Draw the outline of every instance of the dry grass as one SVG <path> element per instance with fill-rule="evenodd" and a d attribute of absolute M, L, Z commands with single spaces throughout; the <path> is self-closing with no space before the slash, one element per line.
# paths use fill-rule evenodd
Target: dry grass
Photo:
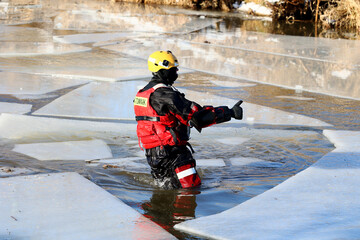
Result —
<path fill-rule="evenodd" d="M 320 18 L 325 26 L 332 26 L 338 28 L 343 28 L 347 29 L 352 28 L 356 28 L 360 32 L 360 0 L 333 0 L 330 5 L 323 13 Z"/>

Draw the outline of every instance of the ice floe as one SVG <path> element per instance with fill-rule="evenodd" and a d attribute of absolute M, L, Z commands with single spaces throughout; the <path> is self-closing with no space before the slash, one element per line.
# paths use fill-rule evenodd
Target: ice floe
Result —
<path fill-rule="evenodd" d="M 36 115 L 51 115 L 60 116 L 83 117 L 91 118 L 114 119 L 134 119 L 133 100 L 138 90 L 147 84 L 143 81 L 128 81 L 126 82 L 93 82 L 75 90 L 59 98 L 35 112 L 33 113 Z"/>
<path fill-rule="evenodd" d="M 345 131 L 327 130 L 323 133 L 328 136 L 337 148 L 323 157 L 310 167 L 264 193 L 253 198 L 233 208 L 221 213 L 188 221 L 175 225 L 176 229 L 208 238 L 227 239 L 287 239 L 291 238 L 302 239 L 332 239 L 336 238 L 353 239 L 360 235 L 360 229 L 356 226 L 360 225 L 359 216 L 360 200 L 354 196 L 360 195 L 360 189 L 358 185 L 360 173 L 360 160 L 359 143 L 353 139 L 360 139 L 360 132 L 352 131 Z"/>
<path fill-rule="evenodd" d="M 196 166 L 201 168 L 204 167 L 222 167 L 226 166 L 224 160 L 222 159 L 196 159 Z"/>
<path fill-rule="evenodd" d="M 10 113 L 23 114 L 27 113 L 31 111 L 32 105 L 30 104 L 9 103 L 7 102 L 0 102 L 0 114 L 3 113 Z"/>
<path fill-rule="evenodd" d="M 40 75 L 23 73 L 9 72 L 0 72 L 1 83 L 0 86 L 0 94 L 4 94 L 19 95 L 28 95 L 31 99 L 31 95 L 37 95 L 44 94 L 61 89 L 79 85 L 89 82 L 88 80 L 74 79 L 55 77 L 48 75 Z"/>
<path fill-rule="evenodd" d="M 25 239 L 81 239 L 85 240 L 106 239 L 177 239 L 166 231 L 103 189 L 76 173 L 51 173 L 46 174 L 6 178 L 0 179 L 0 203 L 0 226 L 1 224 L 0 235 L 6 239 L 16 238 Z"/>
<path fill-rule="evenodd" d="M 260 167 L 281 167 L 282 165 L 281 163 L 277 162 L 272 162 L 259 159 L 255 158 L 244 157 L 241 157 L 237 158 L 231 158 L 230 161 L 232 166 L 241 166 Z"/>
<path fill-rule="evenodd" d="M 132 101 L 137 92 L 141 87 L 146 85 L 146 81 L 130 81 L 126 82 L 104 83 L 97 82 L 88 84 L 69 93 L 59 98 L 35 112 L 32 114 L 39 115 L 63 116 L 110 119 L 134 119 L 134 113 Z M 245 123 L 252 124 L 296 125 L 317 126 L 331 126 L 322 121 L 312 118 L 271 108 L 249 103 L 243 103 L 245 114 Z M 236 103 L 236 100 L 217 96 L 210 94 L 179 88 L 179 90 L 185 93 L 187 98 L 202 105 L 209 105 L 218 106 L 227 105 L 231 107 Z M 235 123 L 244 123 L 244 121 L 233 121 Z"/>
<path fill-rule="evenodd" d="M 131 136 L 136 137 L 136 124 L 130 124 L 106 122 L 60 119 L 54 118 L 38 117 L 4 113 L 0 115 L 0 138 L 11 139 L 15 141 L 24 142 L 38 140 L 47 141 L 51 140 L 53 141 L 80 140 L 91 137 L 105 139 L 111 139 L 115 137 L 126 137 Z"/>
<path fill-rule="evenodd" d="M 16 152 L 21 153 L 39 160 L 45 161 L 46 160 L 89 160 L 107 158 L 112 158 L 112 154 L 110 149 L 104 141 L 96 139 L 97 140 L 79 141 L 56 142 L 38 143 L 16 144 L 12 151 Z"/>
<path fill-rule="evenodd" d="M 227 138 L 218 138 L 215 140 L 223 144 L 230 145 L 239 145 L 249 140 L 248 138 L 234 137 L 231 137 Z"/>

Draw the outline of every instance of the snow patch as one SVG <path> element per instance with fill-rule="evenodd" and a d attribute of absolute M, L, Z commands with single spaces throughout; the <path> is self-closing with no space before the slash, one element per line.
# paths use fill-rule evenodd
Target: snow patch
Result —
<path fill-rule="evenodd" d="M 254 13 L 255 15 L 266 16 L 271 16 L 272 12 L 272 10 L 271 9 L 264 6 L 262 6 L 258 4 L 251 2 L 247 3 L 243 2 L 239 5 L 238 10 L 239 11 L 241 11 L 249 13 Z"/>
<path fill-rule="evenodd" d="M 344 80 L 348 78 L 352 73 L 352 71 L 345 69 L 344 69 L 340 71 L 334 71 L 332 72 L 332 76 L 334 76 L 340 78 Z"/>

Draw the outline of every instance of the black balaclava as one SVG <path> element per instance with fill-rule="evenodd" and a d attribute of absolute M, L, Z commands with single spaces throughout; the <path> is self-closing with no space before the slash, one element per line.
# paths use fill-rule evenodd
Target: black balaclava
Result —
<path fill-rule="evenodd" d="M 177 67 L 173 67 L 169 69 L 160 69 L 156 74 L 164 83 L 171 86 L 175 81 L 178 77 L 177 71 L 178 71 Z"/>

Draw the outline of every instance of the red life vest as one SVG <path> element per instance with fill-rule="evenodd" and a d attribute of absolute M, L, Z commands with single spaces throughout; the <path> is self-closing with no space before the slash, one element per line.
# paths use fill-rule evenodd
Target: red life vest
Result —
<path fill-rule="evenodd" d="M 184 145 L 188 142 L 179 139 L 178 135 L 174 129 L 178 124 L 179 122 L 175 116 L 170 114 L 166 114 L 163 116 L 158 115 L 155 111 L 150 104 L 150 97 L 153 92 L 157 89 L 161 87 L 169 87 L 164 84 L 158 84 L 153 87 L 147 90 L 138 92 L 134 100 L 134 109 L 137 122 L 137 135 L 144 148 L 147 149 L 153 148 L 158 146 L 171 145 Z"/>

